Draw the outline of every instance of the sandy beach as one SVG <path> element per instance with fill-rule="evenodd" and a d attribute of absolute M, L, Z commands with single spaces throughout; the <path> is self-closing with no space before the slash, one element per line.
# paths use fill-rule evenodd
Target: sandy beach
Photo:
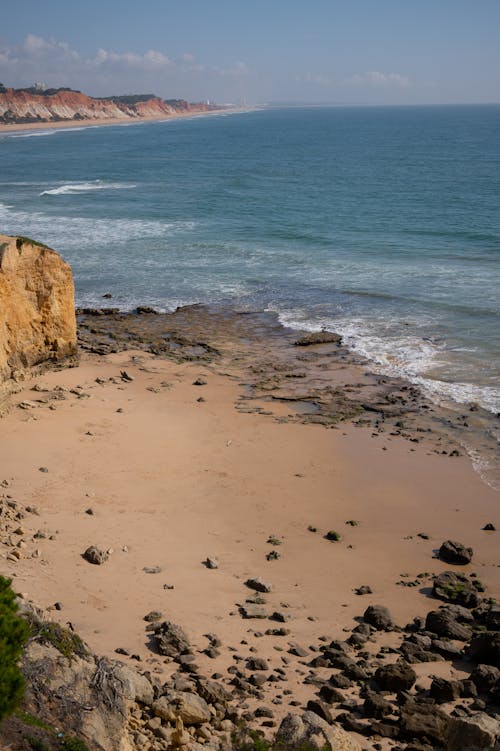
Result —
<path fill-rule="evenodd" d="M 159 122 L 168 121 L 176 119 L 185 119 L 224 114 L 231 114 L 242 111 L 248 111 L 237 108 L 222 108 L 220 109 L 215 109 L 209 112 L 204 111 L 196 112 L 191 111 L 184 113 L 181 112 L 168 116 L 164 114 L 156 116 L 152 116 L 132 118 L 130 117 L 101 119 L 97 118 L 91 119 L 68 120 L 37 122 L 31 123 L 9 124 L 0 123 L 0 134 L 5 133 L 45 130 L 62 129 L 68 129 L 98 127 L 109 125 L 121 125 L 125 126 L 151 122 Z"/>
<path fill-rule="evenodd" d="M 13 410 L 0 423 L 2 438 L 1 493 L 36 511 L 27 513 L 17 534 L 11 534 L 0 560 L 0 573 L 13 577 L 15 590 L 48 611 L 48 616 L 75 629 L 96 653 L 115 657 L 117 647 L 125 652 L 123 659 L 166 676 L 177 666 L 152 651 L 143 616 L 154 610 L 185 628 L 196 649 L 196 662 L 203 673 L 230 680 L 229 669 L 255 654 L 268 660 L 270 669 L 284 668 L 284 677 L 263 687 L 264 702 L 273 702 L 277 718 L 314 697 L 316 688 L 305 680 L 321 639 L 345 639 L 369 604 L 386 605 L 400 627 L 437 606 L 429 597 L 433 576 L 451 567 L 435 557 L 443 540 L 458 540 L 474 549 L 473 561 L 459 572 L 478 576 L 490 597 L 500 596 L 500 575 L 497 533 L 481 529 L 489 522 L 498 527 L 498 494 L 481 480 L 467 457 L 436 454 L 431 439 L 416 443 L 392 432 L 374 431 L 372 426 L 345 420 L 330 429 L 321 424 L 300 424 L 293 402 L 282 400 L 248 402 L 250 377 L 243 355 L 244 338 L 222 358 L 164 358 L 136 348 L 107 354 L 83 351 L 79 367 L 46 373 L 26 383 L 13 398 Z M 257 576 L 272 586 L 264 601 L 264 620 L 241 617 L 251 591 L 244 583 Z M 461 677 L 457 665 L 431 662 L 417 665 L 423 686 L 431 673 Z M 90 565 L 81 555 L 91 544 L 111 553 L 103 566 Z M 206 633 L 216 634 L 222 645 L 209 657 Z M 360 377 L 352 365 L 342 366 L 343 377 Z M 357 595 L 355 589 L 367 584 L 373 593 Z M 340 534 L 340 541 L 324 539 L 332 529 Z M 290 653 L 290 644 L 299 645 L 301 657 Z M 262 347 L 261 372 L 270 351 Z M 272 628 L 285 628 L 281 635 L 264 634 Z M 384 645 L 401 636 L 384 634 Z M 214 570 L 204 564 L 207 558 L 216 558 Z"/>

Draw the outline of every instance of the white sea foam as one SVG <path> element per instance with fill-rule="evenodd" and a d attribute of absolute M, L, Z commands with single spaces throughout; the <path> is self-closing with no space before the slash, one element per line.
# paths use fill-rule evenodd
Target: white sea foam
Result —
<path fill-rule="evenodd" d="M 384 330 L 384 322 L 378 322 L 355 319 L 308 317 L 305 310 L 283 311 L 274 309 L 278 314 L 280 322 L 286 327 L 311 331 L 326 329 L 341 334 L 346 345 L 355 352 L 369 360 L 374 371 L 397 377 L 404 377 L 416 384 L 435 402 L 444 405 L 478 403 L 485 409 L 493 413 L 500 413 L 500 390 L 494 387 L 463 382 L 451 382 L 435 378 L 430 375 L 437 368 L 447 366 L 446 342 L 440 341 L 431 341 L 414 335 L 394 334 L 381 336 L 375 332 Z"/>
<path fill-rule="evenodd" d="M 119 190 L 136 188 L 136 185 L 131 183 L 110 182 L 99 180 L 93 180 L 95 181 L 83 182 L 75 182 L 64 184 L 60 186 L 42 191 L 39 195 L 41 196 L 48 195 L 75 195 L 86 192 L 104 190 Z"/>
<path fill-rule="evenodd" d="M 5 133 L 6 137 L 13 138 L 24 138 L 41 137 L 53 135 L 59 131 L 53 129 L 51 130 L 40 130 L 25 132 L 16 132 L 16 131 L 6 134 Z"/>

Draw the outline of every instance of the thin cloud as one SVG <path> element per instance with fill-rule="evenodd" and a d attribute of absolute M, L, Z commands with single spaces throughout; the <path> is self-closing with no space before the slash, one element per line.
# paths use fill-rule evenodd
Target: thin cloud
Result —
<path fill-rule="evenodd" d="M 348 78 L 344 81 L 344 85 L 368 86 L 375 87 L 407 87 L 411 84 L 409 78 L 401 74 L 392 72 L 388 73 L 385 73 L 377 71 L 369 71 L 361 74 L 356 74 Z"/>

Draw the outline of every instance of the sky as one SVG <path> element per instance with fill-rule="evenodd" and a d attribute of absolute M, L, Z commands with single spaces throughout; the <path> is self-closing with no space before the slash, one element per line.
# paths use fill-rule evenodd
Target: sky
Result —
<path fill-rule="evenodd" d="M 164 98 L 183 98 L 193 101 L 244 104 L 282 103 L 367 104 L 416 104 L 500 102 L 500 0 L 140 0 L 18 0 L 4 3 L 0 18 L 0 82 L 7 86 L 23 87 L 39 81 L 49 87 L 69 86 L 94 96 L 134 93 L 154 93 Z"/>

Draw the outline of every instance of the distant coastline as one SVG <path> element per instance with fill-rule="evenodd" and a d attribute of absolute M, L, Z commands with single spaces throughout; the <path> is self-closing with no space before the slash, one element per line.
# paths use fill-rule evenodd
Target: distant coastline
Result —
<path fill-rule="evenodd" d="M 100 99 L 91 97 L 81 92 L 67 88 L 47 89 L 32 87 L 25 89 L 8 88 L 0 84 L 0 132 L 52 128 L 68 128 L 124 124 L 181 118 L 215 113 L 239 111 L 239 108 L 207 102 L 191 103 L 181 99 L 164 100 L 153 94 L 139 94 L 114 96 Z"/>

